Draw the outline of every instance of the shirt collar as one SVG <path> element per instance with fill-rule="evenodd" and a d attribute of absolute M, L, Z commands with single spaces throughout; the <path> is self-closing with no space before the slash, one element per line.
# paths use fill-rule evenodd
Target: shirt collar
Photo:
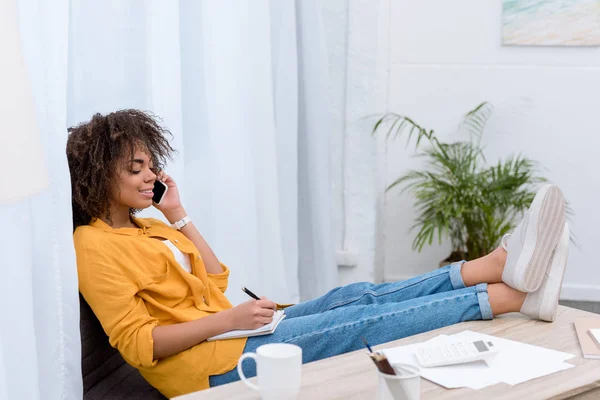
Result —
<path fill-rule="evenodd" d="M 102 230 L 106 232 L 127 235 L 132 236 L 136 236 L 145 233 L 152 226 L 149 222 L 142 219 L 135 218 L 134 216 L 131 216 L 132 221 L 139 227 L 137 228 L 131 228 L 127 227 L 123 228 L 113 228 L 102 220 L 98 218 L 93 219 L 89 224 L 91 226 Z"/>
<path fill-rule="evenodd" d="M 151 225 L 147 220 L 134 217 L 135 216 L 130 216 L 130 217 L 134 223 L 138 226 L 143 229 L 147 229 L 151 227 Z"/>

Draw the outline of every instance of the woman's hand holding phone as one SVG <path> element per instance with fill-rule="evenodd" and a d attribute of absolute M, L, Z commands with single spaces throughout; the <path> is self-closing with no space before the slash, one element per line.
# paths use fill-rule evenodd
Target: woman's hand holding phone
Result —
<path fill-rule="evenodd" d="M 173 179 L 163 171 L 160 171 L 157 175 L 157 180 L 165 184 L 168 188 L 160 201 L 160 204 L 154 203 L 154 207 L 160 210 L 171 223 L 179 220 L 187 215 L 181 203 L 176 183 Z"/>

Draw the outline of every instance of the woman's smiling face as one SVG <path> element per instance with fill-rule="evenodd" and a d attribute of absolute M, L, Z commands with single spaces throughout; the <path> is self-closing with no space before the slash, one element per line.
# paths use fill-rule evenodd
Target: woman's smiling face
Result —
<path fill-rule="evenodd" d="M 154 183 L 157 178 L 152 160 L 147 153 L 142 150 L 136 150 L 132 159 L 126 159 L 121 162 L 116 174 L 114 184 L 111 193 L 110 201 L 113 207 L 121 208 L 124 207 L 136 209 L 144 209 L 152 205 L 153 189 Z"/>

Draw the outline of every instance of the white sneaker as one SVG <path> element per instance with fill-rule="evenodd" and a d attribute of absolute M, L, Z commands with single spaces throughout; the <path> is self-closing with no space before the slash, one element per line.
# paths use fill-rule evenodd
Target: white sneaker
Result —
<path fill-rule="evenodd" d="M 569 227 L 566 223 L 561 238 L 551 257 L 550 265 L 541 285 L 539 289 L 532 293 L 528 293 L 522 306 L 520 312 L 535 319 L 552 322 L 555 318 L 558 308 L 558 303 L 569 252 Z"/>
<path fill-rule="evenodd" d="M 549 265 L 550 258 L 563 232 L 566 220 L 565 207 L 565 201 L 561 190 L 556 185 L 545 185 L 538 192 L 523 219 L 512 234 L 506 235 L 502 240 L 502 245 L 507 251 L 507 259 L 502 276 L 503 282 L 520 291 L 527 292 L 533 292 L 539 288 Z"/>

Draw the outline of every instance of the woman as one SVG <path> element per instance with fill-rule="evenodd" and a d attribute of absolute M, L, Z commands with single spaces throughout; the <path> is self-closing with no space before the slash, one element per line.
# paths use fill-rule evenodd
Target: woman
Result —
<path fill-rule="evenodd" d="M 565 223 L 565 206 L 561 191 L 556 186 L 547 186 L 539 192 L 524 220 L 502 246 L 481 259 L 457 263 L 403 282 L 376 284 L 357 283 L 334 289 L 322 297 L 286 308 L 286 316 L 274 334 L 249 338 L 206 342 L 207 338 L 234 329 L 254 329 L 271 321 L 277 304 L 267 299 L 253 300 L 233 307 L 224 295 L 230 271 L 217 258 L 187 214 L 179 198 L 175 181 L 161 170 L 173 151 L 166 138 L 170 134 L 149 115 L 132 109 L 104 115 L 96 114 L 91 121 L 70 129 L 67 152 L 72 179 L 74 234 L 80 291 L 100 321 L 112 345 L 118 349 L 127 362 L 138 368 L 144 377 L 165 395 L 170 397 L 237 380 L 236 363 L 243 352 L 253 351 L 262 344 L 278 342 L 295 343 L 303 348 L 303 362 L 309 362 L 362 348 L 361 335 L 374 345 L 464 321 L 487 319 L 508 312 L 521 312 L 533 318 L 550 321 L 554 319 L 568 252 L 569 230 Z M 158 178 L 170 188 L 160 205 L 153 204 L 175 228 L 157 220 L 134 218 L 136 211 L 152 206 L 153 184 Z M 255 374 L 255 363 L 246 363 L 247 377 Z"/>

